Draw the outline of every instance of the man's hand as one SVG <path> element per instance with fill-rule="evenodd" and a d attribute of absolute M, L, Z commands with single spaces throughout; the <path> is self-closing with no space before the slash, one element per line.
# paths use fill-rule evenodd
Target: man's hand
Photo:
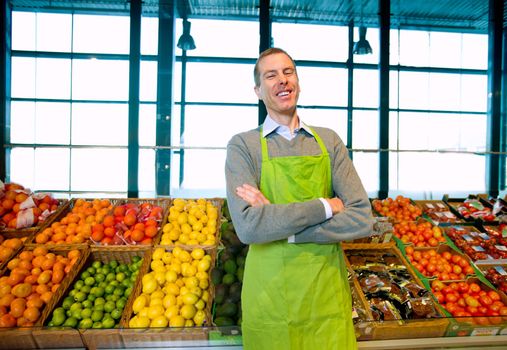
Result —
<path fill-rule="evenodd" d="M 263 195 L 261 191 L 256 188 L 252 186 L 247 184 L 243 184 L 243 185 L 236 188 L 236 194 L 252 206 L 255 207 L 261 206 L 266 204 L 270 204 L 270 201 Z"/>
<path fill-rule="evenodd" d="M 326 201 L 330 204 L 332 211 L 333 215 L 339 213 L 344 210 L 344 205 L 341 199 L 340 199 L 336 197 L 334 198 L 327 198 Z"/>

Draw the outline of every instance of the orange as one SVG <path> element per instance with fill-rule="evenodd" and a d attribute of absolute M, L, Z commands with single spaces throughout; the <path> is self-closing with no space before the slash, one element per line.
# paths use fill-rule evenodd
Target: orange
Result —
<path fill-rule="evenodd" d="M 124 218 L 124 222 L 127 226 L 131 226 L 135 224 L 137 220 L 135 215 L 131 214 L 126 214 Z"/>
<path fill-rule="evenodd" d="M 76 249 L 69 251 L 69 253 L 67 255 L 68 258 L 71 259 L 78 258 L 80 255 L 80 251 Z"/>
<path fill-rule="evenodd" d="M 44 303 L 48 304 L 51 299 L 53 295 L 53 293 L 49 290 L 41 294 L 40 298 L 44 301 Z"/>
<path fill-rule="evenodd" d="M 33 322 L 37 321 L 40 316 L 40 312 L 38 308 L 34 307 L 28 307 L 24 310 L 23 317 L 24 317 L 28 320 L 32 322 Z"/>
<path fill-rule="evenodd" d="M 39 246 L 33 249 L 33 255 L 36 256 L 45 256 L 48 252 L 48 248 Z"/>
<path fill-rule="evenodd" d="M 40 244 L 44 244 L 49 241 L 49 236 L 43 233 L 40 233 L 36 235 L 35 239 L 36 243 Z"/>
<path fill-rule="evenodd" d="M 114 216 L 110 215 L 107 215 L 104 217 L 103 224 L 106 227 L 113 227 L 115 225 L 115 221 Z"/>

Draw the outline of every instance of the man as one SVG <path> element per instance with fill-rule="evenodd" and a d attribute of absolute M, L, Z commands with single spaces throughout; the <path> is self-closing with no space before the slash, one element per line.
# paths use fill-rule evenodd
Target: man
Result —
<path fill-rule="evenodd" d="M 330 129 L 306 126 L 299 118 L 296 107 L 300 90 L 298 77 L 294 61 L 284 50 L 272 48 L 261 53 L 254 68 L 255 94 L 266 104 L 268 115 L 264 124 L 256 129 L 235 135 L 228 143 L 226 165 L 227 199 L 234 226 L 241 241 L 250 245 L 245 267 L 242 295 L 242 320 L 243 344 L 245 349 L 324 349 L 355 349 L 356 344 L 351 315 L 351 299 L 345 264 L 338 242 L 371 235 L 373 222 L 370 205 L 365 191 L 349 157 L 345 146 L 336 133 Z"/>

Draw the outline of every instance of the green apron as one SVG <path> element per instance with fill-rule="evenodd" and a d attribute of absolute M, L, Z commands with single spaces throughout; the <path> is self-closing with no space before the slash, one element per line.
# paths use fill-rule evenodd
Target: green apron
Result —
<path fill-rule="evenodd" d="M 243 345 L 246 350 L 302 349 L 315 350 L 342 349 L 357 349 L 351 313 L 351 296 L 342 251 L 339 244 L 296 244 L 282 240 L 264 244 L 251 244 L 246 261 L 242 293 L 242 323 Z M 315 156 L 298 156 L 269 158 L 266 139 L 262 135 L 261 129 L 262 162 L 260 191 L 273 203 L 279 204 L 306 201 L 320 197 L 329 198 L 333 195 L 329 154 L 319 136 L 314 132 L 315 138 L 321 148 L 322 154 Z"/>

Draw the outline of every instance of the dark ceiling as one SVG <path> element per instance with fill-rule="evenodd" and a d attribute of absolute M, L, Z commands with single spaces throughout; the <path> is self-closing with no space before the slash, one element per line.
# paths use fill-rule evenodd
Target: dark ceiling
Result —
<path fill-rule="evenodd" d="M 391 0 L 391 27 L 417 28 L 456 31 L 486 32 L 488 24 L 488 0 Z M 345 25 L 352 21 L 371 27 L 378 27 L 378 6 L 379 0 L 271 0 L 271 18 L 275 21 Z M 143 0 L 143 14 L 149 16 L 158 14 L 159 3 L 169 4 L 175 4 L 178 17 L 182 17 L 184 11 L 188 11 L 187 18 L 213 18 L 244 19 L 257 20 L 259 13 L 259 0 Z M 65 11 L 106 12 L 124 13 L 129 11 L 129 0 L 8 0 L 14 9 L 20 10 Z"/>

